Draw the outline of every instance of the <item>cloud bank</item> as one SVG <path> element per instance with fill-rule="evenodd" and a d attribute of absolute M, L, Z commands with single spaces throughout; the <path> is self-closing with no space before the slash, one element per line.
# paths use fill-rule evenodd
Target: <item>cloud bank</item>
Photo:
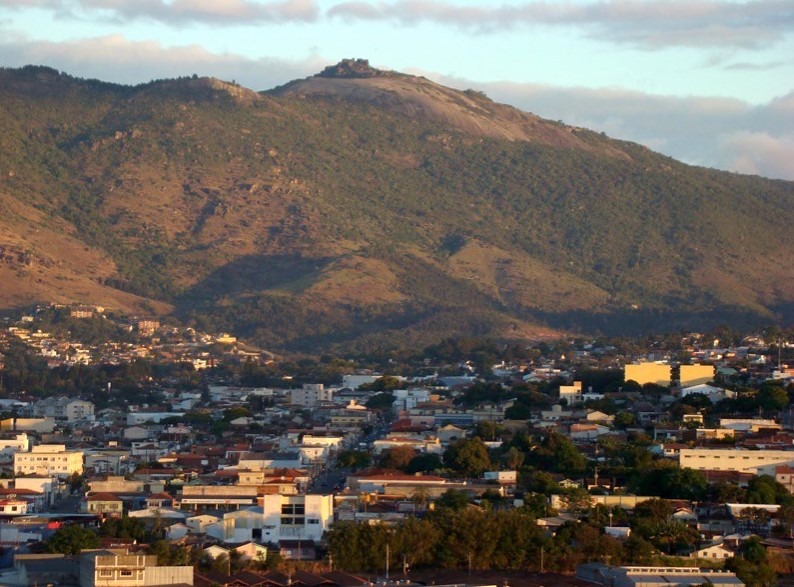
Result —
<path fill-rule="evenodd" d="M 173 25 L 203 23 L 221 26 L 230 25 L 250 25 L 296 21 L 315 21 L 320 15 L 320 10 L 315 0 L 289 0 L 261 2 L 254 0 L 0 0 L 0 6 L 11 8 L 36 8 L 52 11 L 57 17 L 65 19 L 77 19 L 85 17 L 98 17 L 114 22 L 123 22 L 142 19 Z"/>
<path fill-rule="evenodd" d="M 536 1 L 510 4 L 484 4 L 463 7 L 449 1 L 437 0 L 356 1 L 338 3 L 328 10 L 328 15 L 348 20 L 390 21 L 406 25 L 429 22 L 483 32 L 499 31 L 529 25 L 581 27 L 592 37 L 604 41 L 629 44 L 643 49 L 656 49 L 670 46 L 763 48 L 791 34 L 794 29 L 794 4 L 788 0 L 754 0 L 746 2 L 726 2 L 718 0 L 694 0 L 683 2 L 672 0 L 604 0 L 586 3 Z"/>
<path fill-rule="evenodd" d="M 407 26 L 429 23 L 484 33 L 534 26 L 575 27 L 591 37 L 605 42 L 623 44 L 650 50 L 675 46 L 694 47 L 723 47 L 761 49 L 790 36 L 794 30 L 794 3 L 789 0 L 752 0 L 741 2 L 718 0 L 597 0 L 582 3 L 542 0 L 496 4 L 484 0 L 478 5 L 461 5 L 452 0 L 354 0 L 331 3 L 329 9 L 320 9 L 319 0 L 0 0 L 0 7 L 11 9 L 38 9 L 48 11 L 62 19 L 101 19 L 117 23 L 144 20 L 175 26 L 199 23 L 217 26 L 250 25 L 290 22 L 312 22 L 327 19 L 341 19 L 345 21 L 382 21 Z"/>

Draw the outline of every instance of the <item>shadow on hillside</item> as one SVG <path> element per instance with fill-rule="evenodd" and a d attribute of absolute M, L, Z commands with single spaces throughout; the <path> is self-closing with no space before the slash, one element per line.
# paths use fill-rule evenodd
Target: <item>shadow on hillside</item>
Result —
<path fill-rule="evenodd" d="M 745 331 L 781 322 L 787 324 L 794 320 L 794 304 L 772 308 L 774 316 L 753 312 L 746 309 L 728 306 L 706 309 L 687 308 L 671 309 L 622 309 L 606 312 L 595 312 L 580 310 L 560 313 L 542 312 L 535 313 L 536 317 L 551 328 L 594 335 L 613 336 L 636 336 L 651 333 L 712 330 L 717 327 L 728 325 L 734 330 Z"/>
<path fill-rule="evenodd" d="M 298 255 L 247 255 L 236 259 L 213 271 L 186 291 L 176 302 L 177 308 L 183 309 L 221 297 L 231 297 L 241 294 L 258 292 L 271 289 L 281 289 L 287 291 L 303 289 L 312 284 L 332 258 L 305 258 Z"/>

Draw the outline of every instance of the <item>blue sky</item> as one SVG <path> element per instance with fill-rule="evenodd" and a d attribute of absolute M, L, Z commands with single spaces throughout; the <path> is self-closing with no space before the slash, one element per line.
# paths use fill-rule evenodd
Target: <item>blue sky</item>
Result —
<path fill-rule="evenodd" d="M 591 0 L 490 2 L 477 0 L 0 0 L 0 66 L 15 67 L 30 63 L 48 65 L 77 76 L 129 83 L 196 73 L 232 80 L 259 91 L 314 72 L 345 57 L 367 58 L 374 66 L 422 75 L 453 87 L 481 89 L 494 99 L 554 119 L 603 131 L 613 137 L 633 140 L 689 163 L 794 180 L 794 0 Z"/>

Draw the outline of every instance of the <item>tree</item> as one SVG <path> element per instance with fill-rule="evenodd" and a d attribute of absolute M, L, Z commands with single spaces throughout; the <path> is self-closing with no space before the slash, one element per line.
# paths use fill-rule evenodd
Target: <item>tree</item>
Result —
<path fill-rule="evenodd" d="M 789 403 L 788 395 L 784 388 L 778 385 L 768 383 L 764 383 L 759 390 L 758 395 L 758 400 L 762 408 L 768 412 L 777 412 L 787 407 Z"/>
<path fill-rule="evenodd" d="M 126 516 L 119 518 L 108 518 L 100 528 L 100 535 L 105 536 L 124 539 L 131 539 L 140 542 L 145 542 L 147 538 L 147 532 L 145 524 L 139 518 L 131 518 Z"/>
<path fill-rule="evenodd" d="M 509 420 L 526 420 L 530 418 L 532 413 L 531 409 L 527 404 L 517 402 L 505 410 L 505 418 Z"/>
<path fill-rule="evenodd" d="M 792 504 L 793 500 L 791 495 L 782 484 L 769 475 L 760 475 L 752 478 L 748 483 L 746 495 L 747 503 L 758 504 L 776 504 L 785 505 Z"/>
<path fill-rule="evenodd" d="M 653 469 L 644 471 L 639 471 L 632 480 L 630 484 L 634 492 L 642 495 L 657 496 L 668 499 L 684 499 L 696 501 L 702 500 L 706 494 L 708 483 L 702 472 L 687 468 L 681 469 L 674 464 L 663 461 L 657 461 Z"/>
<path fill-rule="evenodd" d="M 631 412 L 619 412 L 615 417 L 613 423 L 616 428 L 625 430 L 627 428 L 635 424 L 635 415 Z"/>
<path fill-rule="evenodd" d="M 47 551 L 53 553 L 61 553 L 69 555 L 77 555 L 84 549 L 98 548 L 100 544 L 100 537 L 95 531 L 73 524 L 64 526 L 57 530 L 47 544 Z"/>
<path fill-rule="evenodd" d="M 465 492 L 455 489 L 449 489 L 436 500 L 436 505 L 441 508 L 446 508 L 456 510 L 464 508 L 469 502 L 468 496 Z"/>
<path fill-rule="evenodd" d="M 668 554 L 673 554 L 682 549 L 689 548 L 696 545 L 700 538 L 698 531 L 684 523 L 676 520 L 666 520 L 660 522 L 655 526 L 654 533 L 652 537 L 653 542 L 660 548 L 665 548 Z"/>
<path fill-rule="evenodd" d="M 386 413 L 391 413 L 391 409 L 394 402 L 394 395 L 390 392 L 383 392 L 374 395 L 369 398 L 365 404 L 367 408 L 380 411 Z"/>
<path fill-rule="evenodd" d="M 412 458 L 411 460 L 405 468 L 405 472 L 410 474 L 431 472 L 440 469 L 443 465 L 441 458 L 437 454 L 427 453 L 422 453 Z"/>
<path fill-rule="evenodd" d="M 503 457 L 504 462 L 509 469 L 513 470 L 517 470 L 523 465 L 525 458 L 525 454 L 515 447 L 510 447 Z"/>
<path fill-rule="evenodd" d="M 364 468 L 370 465 L 371 459 L 368 453 L 362 451 L 352 450 L 346 450 L 340 452 L 337 457 L 337 466 L 344 468 L 350 468 L 355 470 Z"/>
<path fill-rule="evenodd" d="M 625 558 L 625 562 L 630 564 L 641 565 L 652 563 L 652 558 L 656 551 L 651 543 L 639 536 L 632 534 L 623 544 Z"/>
<path fill-rule="evenodd" d="M 444 453 L 443 461 L 446 466 L 462 474 L 467 477 L 472 477 L 479 478 L 483 473 L 491 468 L 490 458 L 486 447 L 480 438 L 475 437 L 473 438 L 460 440 L 450 445 Z"/>
<path fill-rule="evenodd" d="M 403 469 L 407 466 L 416 455 L 416 450 L 409 446 L 398 446 L 387 449 L 381 456 L 379 460 L 379 466 L 386 468 Z"/>

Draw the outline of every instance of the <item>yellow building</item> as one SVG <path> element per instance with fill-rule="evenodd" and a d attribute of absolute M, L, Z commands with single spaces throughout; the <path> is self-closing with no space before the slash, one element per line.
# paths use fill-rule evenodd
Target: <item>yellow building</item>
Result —
<path fill-rule="evenodd" d="M 83 451 L 67 451 L 65 445 L 45 444 L 33 447 L 30 452 L 20 452 L 14 453 L 14 472 L 15 476 L 29 475 L 33 474 L 47 476 L 68 477 L 75 473 L 83 474 Z"/>
<path fill-rule="evenodd" d="M 699 448 L 689 449 L 681 448 L 679 455 L 679 464 L 681 468 L 689 468 L 698 470 L 733 471 L 756 474 L 768 474 L 774 476 L 776 467 L 794 465 L 794 451 L 780 450 L 745 450 L 732 448 L 718 449 Z"/>
<path fill-rule="evenodd" d="M 714 380 L 715 365 L 693 364 L 695 365 L 680 365 L 680 386 L 687 387 L 707 383 Z"/>
<path fill-rule="evenodd" d="M 641 363 L 637 364 L 629 364 L 625 365 L 625 374 L 624 381 L 632 380 L 641 385 L 648 383 L 669 387 L 671 383 L 671 366 L 668 364 L 654 363 Z"/>

